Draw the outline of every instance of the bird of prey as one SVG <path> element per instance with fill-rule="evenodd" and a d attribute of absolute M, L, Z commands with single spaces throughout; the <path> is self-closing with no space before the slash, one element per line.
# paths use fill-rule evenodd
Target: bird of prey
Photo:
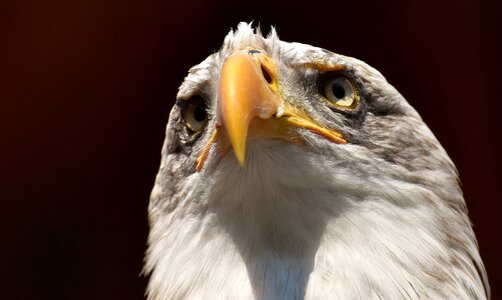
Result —
<path fill-rule="evenodd" d="M 225 37 L 222 48 L 191 69 L 181 86 L 169 118 L 160 166 L 149 204 L 150 231 L 144 271 L 150 275 L 147 293 L 149 299 L 486 299 L 490 297 L 488 281 L 468 215 L 454 164 L 419 115 L 402 96 L 379 72 L 362 61 L 308 45 L 281 41 L 273 27 L 266 37 L 251 24 L 241 23 Z"/>

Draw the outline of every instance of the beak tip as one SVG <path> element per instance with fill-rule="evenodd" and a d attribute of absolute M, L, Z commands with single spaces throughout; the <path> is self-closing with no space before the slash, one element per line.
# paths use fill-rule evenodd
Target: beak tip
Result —
<path fill-rule="evenodd" d="M 245 158 L 245 146 L 241 145 L 242 146 L 232 145 L 233 147 L 235 156 L 240 166 L 242 167 L 244 166 Z"/>

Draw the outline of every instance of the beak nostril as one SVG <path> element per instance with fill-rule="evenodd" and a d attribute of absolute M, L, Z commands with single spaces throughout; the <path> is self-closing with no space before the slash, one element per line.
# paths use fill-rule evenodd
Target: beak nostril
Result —
<path fill-rule="evenodd" d="M 272 83 L 272 77 L 266 68 L 262 65 L 261 64 L 261 69 L 263 76 L 269 85 L 270 84 Z"/>
<path fill-rule="evenodd" d="M 249 48 L 248 53 L 252 55 L 257 54 L 261 54 L 261 51 L 256 49 L 250 49 Z"/>

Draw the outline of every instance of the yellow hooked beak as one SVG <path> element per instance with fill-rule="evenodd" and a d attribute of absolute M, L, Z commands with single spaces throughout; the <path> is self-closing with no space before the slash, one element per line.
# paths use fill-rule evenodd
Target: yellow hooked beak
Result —
<path fill-rule="evenodd" d="M 237 51 L 226 60 L 222 67 L 219 84 L 219 96 L 217 102 L 217 124 L 222 130 L 215 129 L 211 138 L 199 157 L 197 163 L 197 170 L 201 170 L 205 159 L 212 144 L 221 138 L 230 142 L 240 166 L 245 162 L 246 140 L 251 139 L 272 137 L 293 141 L 295 137 L 290 127 L 299 127 L 308 129 L 336 143 L 346 143 L 341 134 L 335 131 L 323 128 L 316 124 L 304 113 L 281 98 L 278 91 L 277 69 L 272 59 L 258 50 L 247 49 Z"/>

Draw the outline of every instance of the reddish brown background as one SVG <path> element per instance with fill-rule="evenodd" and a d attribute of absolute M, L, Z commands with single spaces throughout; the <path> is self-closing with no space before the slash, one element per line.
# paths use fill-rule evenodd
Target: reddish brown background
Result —
<path fill-rule="evenodd" d="M 495 1 L 363 2 L 339 1 L 283 1 L 268 4 L 257 1 L 183 2 L 115 0 L 87 0 L 0 1 L 0 261 L 0 298 L 5 299 L 141 299 L 147 280 L 139 276 L 148 229 L 146 221 L 148 198 L 158 166 L 165 125 L 177 88 L 189 67 L 217 49 L 228 30 L 240 21 L 260 21 L 265 28 L 274 23 L 284 40 L 308 43 L 362 59 L 380 70 L 417 109 L 438 137 L 459 168 L 468 205 L 495 296 L 501 294 L 502 275 L 501 244 L 501 198 L 500 119 L 501 39 L 498 20 L 501 12 Z"/>

